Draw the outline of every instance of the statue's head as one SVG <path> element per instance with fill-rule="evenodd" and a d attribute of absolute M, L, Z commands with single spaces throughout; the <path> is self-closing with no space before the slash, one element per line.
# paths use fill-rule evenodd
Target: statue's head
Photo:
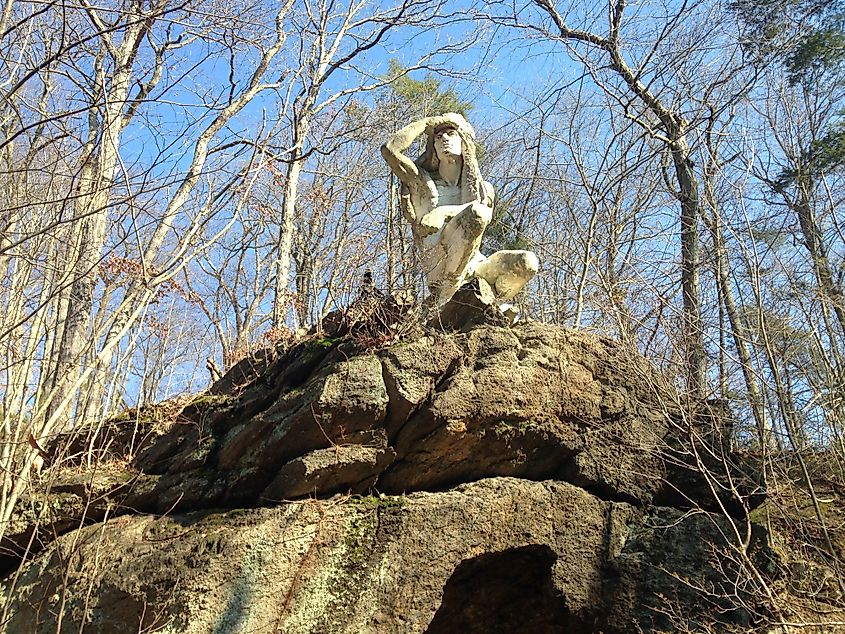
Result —
<path fill-rule="evenodd" d="M 439 161 L 462 156 L 462 142 L 461 137 L 456 126 L 449 124 L 445 124 L 435 128 L 434 135 L 434 147 L 436 156 Z"/>
<path fill-rule="evenodd" d="M 438 123 L 426 130 L 427 139 L 425 150 L 416 163 L 421 167 L 431 173 L 437 171 L 441 159 L 447 156 L 462 156 L 465 160 L 469 157 L 475 158 L 474 130 L 462 115 L 455 113 L 447 113 L 437 118 Z"/>

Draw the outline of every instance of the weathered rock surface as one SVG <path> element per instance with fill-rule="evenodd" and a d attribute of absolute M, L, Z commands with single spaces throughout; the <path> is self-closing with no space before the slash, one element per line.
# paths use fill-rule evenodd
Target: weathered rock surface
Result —
<path fill-rule="evenodd" d="M 649 630 L 654 620 L 649 608 L 678 590 L 670 574 L 680 574 L 692 582 L 705 580 L 703 563 L 694 556 L 711 557 L 706 541 L 690 544 L 702 522 L 684 525 L 677 511 L 666 510 L 653 526 L 630 504 L 604 501 L 575 486 L 560 482 L 532 482 L 511 478 L 493 478 L 467 484 L 443 493 L 418 493 L 403 497 L 336 498 L 296 502 L 265 509 L 118 518 L 62 537 L 43 557 L 23 567 L 15 585 L 16 606 L 6 631 L 54 631 L 61 611 L 67 624 L 86 622 L 96 632 L 126 632 L 146 628 L 175 633 L 276 631 L 306 634 L 352 632 L 631 632 L 638 624 Z M 674 560 L 666 541 L 679 551 L 688 548 L 692 556 Z"/>
<path fill-rule="evenodd" d="M 163 631 L 178 632 L 626 632 L 671 627 L 664 614 L 667 599 L 678 601 L 685 619 L 714 606 L 695 607 L 694 586 L 717 589 L 732 582 L 730 566 L 715 571 L 707 562 L 725 547 L 722 522 L 705 514 L 685 515 L 679 508 L 719 505 L 694 469 L 679 465 L 677 395 L 646 362 L 611 340 L 530 322 L 510 328 L 487 324 L 450 334 L 436 331 L 385 347 L 361 351 L 349 342 L 311 339 L 275 359 L 270 354 L 234 369 L 208 392 L 163 418 L 134 416 L 53 443 L 69 450 L 48 472 L 52 491 L 26 500 L 6 535 L 6 579 L 7 631 L 56 631 L 58 619 L 76 631 L 82 624 L 97 632 Z M 741 624 L 750 616 L 737 600 L 716 602 L 721 620 Z M 81 457 L 95 454 L 99 462 L 82 469 Z"/>

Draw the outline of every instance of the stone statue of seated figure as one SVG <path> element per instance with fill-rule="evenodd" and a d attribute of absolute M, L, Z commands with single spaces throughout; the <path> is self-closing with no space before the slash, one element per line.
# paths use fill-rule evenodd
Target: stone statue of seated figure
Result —
<path fill-rule="evenodd" d="M 485 257 L 479 250 L 484 231 L 491 220 L 494 194 L 492 185 L 482 179 L 477 162 L 473 129 L 463 116 L 452 112 L 441 116 L 425 118 L 414 122 L 395 133 L 381 149 L 386 162 L 402 183 L 402 213 L 411 224 L 414 237 L 429 288 L 438 307 L 445 305 L 459 288 L 474 277 L 482 278 L 489 284 L 498 302 L 506 302 L 514 297 L 538 271 L 539 261 L 534 253 L 520 250 L 502 250 Z M 426 134 L 425 152 L 414 162 L 403 154 L 418 136 Z"/>

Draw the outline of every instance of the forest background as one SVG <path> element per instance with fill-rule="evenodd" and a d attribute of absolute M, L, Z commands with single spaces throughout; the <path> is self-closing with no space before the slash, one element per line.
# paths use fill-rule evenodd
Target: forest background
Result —
<path fill-rule="evenodd" d="M 378 154 L 388 135 L 414 119 L 456 110 L 469 116 L 478 134 L 482 173 L 497 189 L 496 207 L 484 248 L 529 248 L 539 255 L 543 268 L 520 301 L 530 318 L 608 334 L 651 359 L 696 398 L 726 403 L 738 417 L 730 442 L 749 451 L 811 455 L 825 451 L 825 476 L 843 479 L 845 409 L 845 221 L 841 213 L 845 132 L 842 116 L 845 2 L 816 0 L 529 2 L 266 0 L 3 0 L 0 27 L 0 409 L 2 420 L 0 519 L 7 520 L 20 491 L 19 478 L 37 456 L 28 439 L 41 439 L 125 409 L 201 390 L 211 382 L 208 367 L 221 372 L 260 348 L 293 339 L 357 297 L 366 270 L 385 293 L 425 294 L 406 223 L 398 210 L 398 187 Z"/>

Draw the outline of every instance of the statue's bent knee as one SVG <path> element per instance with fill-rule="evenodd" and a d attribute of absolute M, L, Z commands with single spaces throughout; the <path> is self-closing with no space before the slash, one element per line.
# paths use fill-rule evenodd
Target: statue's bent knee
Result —
<path fill-rule="evenodd" d="M 503 250 L 493 254 L 477 267 L 476 273 L 490 284 L 499 300 L 507 301 L 513 298 L 539 271 L 539 258 L 531 251 Z"/>
<path fill-rule="evenodd" d="M 472 205 L 473 216 L 486 228 L 492 220 L 492 208 L 480 202 L 474 202 Z"/>
<path fill-rule="evenodd" d="M 492 209 L 489 207 L 479 202 L 475 202 L 461 213 L 457 219 L 460 227 L 467 236 L 481 236 L 492 219 Z"/>

